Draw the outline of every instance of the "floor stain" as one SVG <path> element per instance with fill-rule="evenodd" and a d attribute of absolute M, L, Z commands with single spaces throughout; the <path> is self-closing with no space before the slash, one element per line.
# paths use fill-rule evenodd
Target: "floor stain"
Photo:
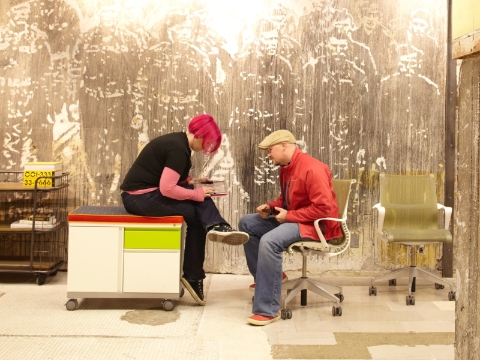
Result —
<path fill-rule="evenodd" d="M 334 333 L 337 345 L 272 345 L 272 355 L 273 359 L 343 359 L 373 359 L 367 347 L 381 346 L 385 345 L 408 346 L 412 347 L 420 345 L 428 346 L 433 345 L 454 345 L 455 333 L 365 333 L 345 332 L 347 333 Z"/>
<path fill-rule="evenodd" d="M 139 310 L 134 310 L 126 312 L 120 319 L 128 322 L 132 324 L 156 326 L 163 325 L 176 322 L 180 316 L 180 312 L 176 310 L 170 311 L 166 311 L 161 308 L 151 308 L 153 309 Z"/>

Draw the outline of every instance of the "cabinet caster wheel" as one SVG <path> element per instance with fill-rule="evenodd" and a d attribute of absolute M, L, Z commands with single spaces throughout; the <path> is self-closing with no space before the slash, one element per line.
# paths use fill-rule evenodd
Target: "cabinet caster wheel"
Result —
<path fill-rule="evenodd" d="M 163 303 L 163 309 L 166 311 L 172 311 L 174 307 L 174 305 L 173 301 L 169 300 L 165 300 Z"/>
<path fill-rule="evenodd" d="M 67 309 L 67 310 L 71 311 L 75 310 L 78 306 L 78 302 L 77 299 L 69 299 L 65 305 Z"/>
<path fill-rule="evenodd" d="M 444 289 L 445 286 L 441 284 L 435 283 L 435 289 L 439 290 L 440 289 Z"/>
<path fill-rule="evenodd" d="M 376 296 L 377 294 L 377 288 L 375 286 L 371 286 L 369 289 L 369 296 L 374 295 Z"/>
<path fill-rule="evenodd" d="M 456 292 L 452 291 L 451 290 L 448 294 L 448 297 L 449 301 L 455 301 L 456 299 Z"/>
<path fill-rule="evenodd" d="M 337 307 L 333 306 L 332 309 L 332 314 L 334 317 L 337 316 L 341 316 L 342 314 L 342 310 L 341 306 Z"/>
<path fill-rule="evenodd" d="M 38 275 L 37 278 L 37 283 L 38 285 L 42 285 L 44 284 L 46 279 L 46 275 L 40 274 L 42 275 Z"/>
<path fill-rule="evenodd" d="M 336 293 L 338 294 L 334 294 L 338 299 L 339 297 L 340 303 L 344 301 L 344 295 L 340 293 Z"/>
<path fill-rule="evenodd" d="M 396 279 L 390 279 L 389 282 L 389 286 L 396 286 Z"/>
<path fill-rule="evenodd" d="M 414 296 L 408 295 L 406 297 L 406 303 L 407 307 L 409 305 L 415 305 L 415 300 Z"/>

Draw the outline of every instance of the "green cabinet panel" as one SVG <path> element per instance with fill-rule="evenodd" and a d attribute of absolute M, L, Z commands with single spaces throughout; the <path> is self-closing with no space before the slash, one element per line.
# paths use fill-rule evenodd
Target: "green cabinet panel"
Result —
<path fill-rule="evenodd" d="M 124 249 L 181 249 L 181 227 L 149 228 L 135 228 L 125 228 L 124 233 Z"/>

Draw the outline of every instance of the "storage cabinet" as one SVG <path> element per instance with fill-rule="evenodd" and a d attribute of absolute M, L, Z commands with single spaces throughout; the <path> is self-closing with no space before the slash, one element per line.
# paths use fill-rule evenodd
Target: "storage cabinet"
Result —
<path fill-rule="evenodd" d="M 23 272 L 34 274 L 37 278 L 37 282 L 40 286 L 45 283 L 47 276 L 54 276 L 66 260 L 66 248 L 68 237 L 67 214 L 68 188 L 68 172 L 57 176 L 43 176 L 37 178 L 33 187 L 24 187 L 22 180 L 24 171 L 0 171 L 0 272 L 18 273 Z M 48 215 L 56 218 L 52 225 L 41 225 L 39 218 Z M 26 220 L 23 228 L 12 228 L 11 224 L 19 220 Z M 46 183 L 55 185 L 52 187 L 43 187 Z"/>
<path fill-rule="evenodd" d="M 67 310 L 75 310 L 78 305 L 77 298 L 161 298 L 164 310 L 173 310 L 173 299 L 181 297 L 184 292 L 180 281 L 184 226 L 182 217 L 155 218 L 130 215 L 121 207 L 84 206 L 70 213 L 69 218 L 69 246 L 68 253 L 69 265 L 67 285 L 67 296 L 70 298 L 67 303 Z"/>

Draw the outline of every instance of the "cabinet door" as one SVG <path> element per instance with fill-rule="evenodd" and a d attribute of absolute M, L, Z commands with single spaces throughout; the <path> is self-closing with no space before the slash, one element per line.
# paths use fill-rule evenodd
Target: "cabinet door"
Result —
<path fill-rule="evenodd" d="M 180 289 L 180 251 L 171 252 L 125 252 L 124 257 L 124 277 L 123 292 L 129 292 L 154 293 L 178 294 Z"/>
<path fill-rule="evenodd" d="M 80 226 L 76 227 L 70 224 L 69 231 L 68 256 L 68 275 L 67 291 L 72 292 L 121 292 L 121 282 L 123 251 L 123 228 L 116 227 Z"/>

